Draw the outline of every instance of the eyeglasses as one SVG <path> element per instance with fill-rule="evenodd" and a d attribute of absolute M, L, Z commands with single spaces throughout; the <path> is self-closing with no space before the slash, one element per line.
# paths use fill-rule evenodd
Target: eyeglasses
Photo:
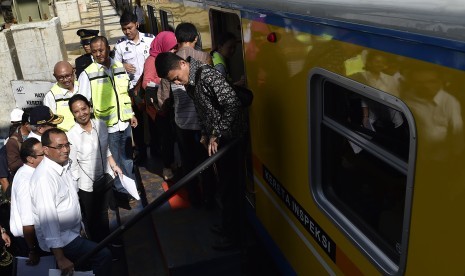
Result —
<path fill-rule="evenodd" d="M 73 77 L 74 73 L 70 74 L 61 76 L 56 76 L 57 80 L 59 81 L 63 81 L 71 79 Z"/>
<path fill-rule="evenodd" d="M 62 150 L 64 148 L 69 149 L 71 145 L 71 143 L 68 143 L 64 144 L 60 144 L 55 147 L 51 146 L 45 146 L 47 147 L 59 150 Z"/>
<path fill-rule="evenodd" d="M 35 158 L 46 155 L 43 153 L 42 154 L 38 154 L 31 156 Z"/>

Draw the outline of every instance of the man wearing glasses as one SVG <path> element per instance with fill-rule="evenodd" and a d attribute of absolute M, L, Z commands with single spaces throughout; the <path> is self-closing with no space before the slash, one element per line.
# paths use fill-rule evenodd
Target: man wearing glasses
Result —
<path fill-rule="evenodd" d="M 43 149 L 45 156 L 32 175 L 30 191 L 32 199 L 32 209 L 36 234 L 40 248 L 45 251 L 52 252 L 63 275 L 72 274 L 75 268 L 74 263 L 79 258 L 95 248 L 97 244 L 80 236 L 82 217 L 77 193 L 78 189 L 76 181 L 72 179 L 71 164 L 69 157 L 71 145 L 64 131 L 56 128 L 46 130 L 42 137 Z M 112 266 L 111 262 L 112 258 L 109 250 L 105 248 L 90 258 L 89 262 L 95 275 L 111 275 Z"/>
<path fill-rule="evenodd" d="M 10 223 L 10 231 L 15 236 L 15 240 L 20 250 L 20 255 L 28 257 L 27 264 L 31 265 L 35 265 L 39 262 L 40 256 L 40 252 L 35 234 L 30 191 L 30 184 L 32 175 L 39 164 L 43 159 L 44 153 L 41 142 L 35 138 L 29 138 L 21 145 L 20 155 L 21 159 L 25 164 L 18 169 L 13 180 L 11 198 Z"/>
<path fill-rule="evenodd" d="M 50 128 L 55 127 L 59 124 L 63 122 L 63 116 L 54 114 L 49 107 L 45 106 L 36 106 L 31 110 L 29 120 L 31 131 L 27 138 L 36 138 L 41 142 L 41 137 L 44 132 Z"/>
<path fill-rule="evenodd" d="M 57 81 L 47 94 L 45 96 L 43 103 L 51 109 L 53 113 L 64 116 L 63 122 L 58 125 L 58 129 L 59 128 L 67 132 L 74 124 L 74 118 L 69 109 L 68 104 L 69 99 L 78 92 L 78 83 L 75 79 L 75 71 L 69 62 L 65 61 L 60 61 L 55 65 L 54 70 L 54 76 Z"/>

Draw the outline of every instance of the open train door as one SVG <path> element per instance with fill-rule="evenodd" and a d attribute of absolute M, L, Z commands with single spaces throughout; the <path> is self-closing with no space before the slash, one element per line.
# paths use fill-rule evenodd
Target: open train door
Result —
<path fill-rule="evenodd" d="M 234 54 L 227 60 L 227 69 L 232 82 L 234 83 L 244 78 L 245 80 L 245 84 L 247 87 L 247 75 L 245 71 L 244 60 L 244 48 L 243 44 L 244 40 L 241 25 L 241 20 L 240 11 L 211 7 L 209 11 L 212 47 L 212 51 L 217 50 L 219 41 L 221 40 L 224 35 L 228 33 L 233 34 L 236 39 Z M 246 196 L 251 206 L 255 207 L 255 202 L 251 153 L 250 143 L 246 143 L 249 145 L 247 151 L 247 159 L 245 165 L 247 177 L 247 183 Z M 246 138 L 250 140 L 250 135 Z"/>

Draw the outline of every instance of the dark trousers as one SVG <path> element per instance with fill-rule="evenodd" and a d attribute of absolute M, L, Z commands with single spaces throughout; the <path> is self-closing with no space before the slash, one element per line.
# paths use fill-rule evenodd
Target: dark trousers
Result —
<path fill-rule="evenodd" d="M 174 162 L 174 139 L 171 116 L 171 113 L 167 112 L 163 114 L 157 114 L 155 121 L 155 125 L 159 143 L 160 143 L 160 151 L 162 160 L 165 168 L 171 168 L 171 166 Z"/>
<path fill-rule="evenodd" d="M 239 241 L 243 238 L 244 232 L 244 220 L 245 216 L 244 199 L 243 200 L 245 185 L 245 170 L 244 147 L 244 143 L 242 139 L 235 147 L 231 149 L 216 163 L 218 171 L 220 185 L 219 192 L 222 208 L 221 212 L 222 226 L 225 232 L 225 235 L 235 241 Z M 219 144 L 220 148 L 232 142 L 232 140 L 222 139 Z"/>
<path fill-rule="evenodd" d="M 140 157 L 145 158 L 146 156 L 147 144 L 146 146 L 145 140 L 144 125 L 145 127 L 144 120 L 144 115 L 142 111 L 140 111 L 136 105 L 133 105 L 132 107 L 136 118 L 138 122 L 138 126 L 137 127 L 133 129 L 132 133 L 133 133 L 134 142 L 136 146 L 139 156 Z"/>
<path fill-rule="evenodd" d="M 112 276 L 112 256 L 110 250 L 106 248 L 104 248 L 94 255 L 89 259 L 89 263 L 85 264 L 81 267 L 77 267 L 77 270 L 88 270 L 90 266 L 96 276 Z M 63 247 L 64 254 L 70 261 L 75 262 L 81 257 L 95 248 L 98 245 L 94 242 L 81 237 L 77 237 L 70 243 Z"/>
<path fill-rule="evenodd" d="M 207 152 L 204 146 L 200 143 L 201 135 L 200 130 L 194 130 L 182 129 L 175 125 L 176 133 L 176 137 L 178 144 L 182 165 L 183 176 L 187 174 L 208 158 Z M 213 202 L 215 193 L 216 183 L 213 171 L 211 167 L 201 173 L 199 178 L 193 180 L 188 184 L 187 189 L 189 194 L 189 198 L 194 205 L 199 204 L 202 200 L 209 202 Z M 204 197 L 200 194 L 201 191 Z"/>
<path fill-rule="evenodd" d="M 81 190 L 78 192 L 81 209 L 83 216 L 83 220 L 86 230 L 89 239 L 97 243 L 101 241 L 110 234 L 109 225 L 108 211 L 110 194 L 112 191 L 112 189 L 108 189 L 107 191 L 99 192 L 88 192 Z"/>

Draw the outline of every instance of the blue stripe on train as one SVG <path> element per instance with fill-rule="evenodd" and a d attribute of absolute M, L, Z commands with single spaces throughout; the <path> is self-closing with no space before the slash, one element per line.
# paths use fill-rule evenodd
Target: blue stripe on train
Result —
<path fill-rule="evenodd" d="M 395 30 L 343 22 L 334 20 L 324 19 L 284 13 L 276 13 L 268 11 L 242 11 L 242 17 L 248 19 L 282 27 L 291 28 L 297 31 L 304 32 L 315 35 L 321 35 L 326 34 L 332 36 L 334 39 L 403 56 L 425 61 L 460 70 L 465 70 L 465 43 L 461 42 Z M 286 18 L 295 19 L 290 21 Z M 266 17 L 262 14 L 266 12 Z"/>

